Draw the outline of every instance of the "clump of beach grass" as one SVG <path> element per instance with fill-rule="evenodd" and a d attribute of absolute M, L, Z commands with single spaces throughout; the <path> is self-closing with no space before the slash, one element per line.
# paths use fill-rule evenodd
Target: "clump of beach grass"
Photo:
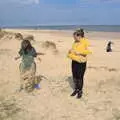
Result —
<path fill-rule="evenodd" d="M 15 33 L 15 38 L 21 40 L 23 40 L 23 35 L 20 33 Z"/>

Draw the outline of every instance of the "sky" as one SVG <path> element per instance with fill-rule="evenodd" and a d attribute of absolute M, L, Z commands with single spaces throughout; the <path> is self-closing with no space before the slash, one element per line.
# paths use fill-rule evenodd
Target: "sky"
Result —
<path fill-rule="evenodd" d="M 0 0 L 0 26 L 25 26 L 44 25 L 120 25 L 120 0 Z"/>

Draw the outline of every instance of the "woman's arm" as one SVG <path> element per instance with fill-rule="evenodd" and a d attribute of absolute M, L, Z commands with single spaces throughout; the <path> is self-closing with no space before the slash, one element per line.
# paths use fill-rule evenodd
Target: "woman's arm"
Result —
<path fill-rule="evenodd" d="M 80 55 L 85 57 L 87 55 L 83 54 L 79 53 L 81 52 L 76 52 L 75 50 L 71 49 L 67 52 L 70 54 L 70 53 L 74 53 L 76 55 Z"/>
<path fill-rule="evenodd" d="M 15 60 L 16 60 L 20 59 L 23 54 L 23 50 L 21 48 L 20 51 L 17 53 L 19 54 L 16 58 L 15 56 Z"/>
<path fill-rule="evenodd" d="M 39 53 L 41 52 L 37 53 L 37 55 L 37 59 L 41 62 L 42 61 L 40 57 L 38 57 L 38 56 L 42 55 L 46 55 L 43 53 Z"/>
<path fill-rule="evenodd" d="M 15 56 L 15 60 L 17 60 L 21 58 L 21 56 L 17 56 L 16 58 Z"/>
<path fill-rule="evenodd" d="M 83 53 L 77 52 L 74 51 L 75 55 L 86 57 L 87 55 Z"/>
<path fill-rule="evenodd" d="M 69 54 L 72 53 L 73 50 L 71 48 L 68 52 Z"/>
<path fill-rule="evenodd" d="M 84 45 L 84 49 L 82 51 L 76 52 L 75 50 L 75 54 L 78 55 L 84 56 L 84 57 L 88 55 L 88 54 L 92 54 L 93 53 L 89 50 L 88 46 L 89 48 L 89 43 L 88 42 Z"/>
<path fill-rule="evenodd" d="M 37 59 L 41 62 L 42 61 L 40 57 L 37 57 Z"/>
<path fill-rule="evenodd" d="M 35 48 L 33 46 L 32 50 L 32 54 L 35 58 L 36 57 L 40 55 L 45 55 L 45 54 L 40 52 L 36 52 Z"/>
<path fill-rule="evenodd" d="M 42 53 L 38 52 L 37 55 L 45 55 L 45 53 Z"/>
<path fill-rule="evenodd" d="M 42 61 L 40 57 L 38 56 L 43 55 L 45 55 L 45 53 L 43 53 L 37 52 L 39 53 L 35 53 L 37 54 L 36 58 L 41 62 Z"/>

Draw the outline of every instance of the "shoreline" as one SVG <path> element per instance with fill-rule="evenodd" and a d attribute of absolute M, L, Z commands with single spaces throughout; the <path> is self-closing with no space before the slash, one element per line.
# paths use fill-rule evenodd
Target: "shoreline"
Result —
<path fill-rule="evenodd" d="M 3 29 L 3 30 L 16 33 L 16 32 L 20 33 L 18 32 L 22 33 L 26 32 L 24 33 L 37 34 L 42 34 L 40 35 L 47 34 L 51 34 L 53 36 L 59 35 L 63 35 L 68 37 L 72 37 L 72 35 L 74 31 L 68 30 L 55 30 L 45 29 L 47 30 L 41 29 L 36 30 L 34 29 L 10 29 L 6 28 L 8 29 Z M 96 40 L 94 39 L 99 40 L 120 40 L 120 32 L 109 32 L 95 31 L 91 31 L 89 32 L 85 32 L 86 36 L 88 39 L 91 39 Z"/>
<path fill-rule="evenodd" d="M 0 28 L 7 29 L 7 28 L 10 29 L 27 29 L 42 30 L 61 30 L 70 31 L 68 30 L 72 31 L 77 30 L 75 29 L 81 28 L 85 30 L 90 32 L 91 31 L 106 32 L 120 32 L 120 25 L 30 25 L 22 26 L 24 25 L 21 25 L 17 26 L 1 26 Z"/>
<path fill-rule="evenodd" d="M 43 29 L 37 28 L 39 29 L 31 28 L 2 28 L 0 29 L 7 30 L 25 30 L 34 31 L 32 30 L 39 31 L 52 31 L 55 32 L 53 31 L 62 32 L 73 32 L 78 29 Z M 83 28 L 86 33 L 93 33 L 94 32 L 99 33 L 103 32 L 108 33 L 120 33 L 120 31 L 111 31 L 97 30 L 87 30 Z"/>

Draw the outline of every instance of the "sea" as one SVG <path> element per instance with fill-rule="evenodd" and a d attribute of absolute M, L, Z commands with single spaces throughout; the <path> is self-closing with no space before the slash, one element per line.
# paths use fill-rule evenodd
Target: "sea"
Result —
<path fill-rule="evenodd" d="M 84 30 L 89 32 L 90 31 L 95 31 L 98 32 L 96 31 L 100 32 L 98 31 L 106 32 L 120 32 L 120 25 L 39 25 L 35 26 L 22 26 L 8 27 L 4 27 L 7 28 L 12 28 L 27 29 L 33 29 L 42 30 L 40 29 L 45 30 L 71 30 L 72 31 L 80 28 L 84 29 Z"/>

